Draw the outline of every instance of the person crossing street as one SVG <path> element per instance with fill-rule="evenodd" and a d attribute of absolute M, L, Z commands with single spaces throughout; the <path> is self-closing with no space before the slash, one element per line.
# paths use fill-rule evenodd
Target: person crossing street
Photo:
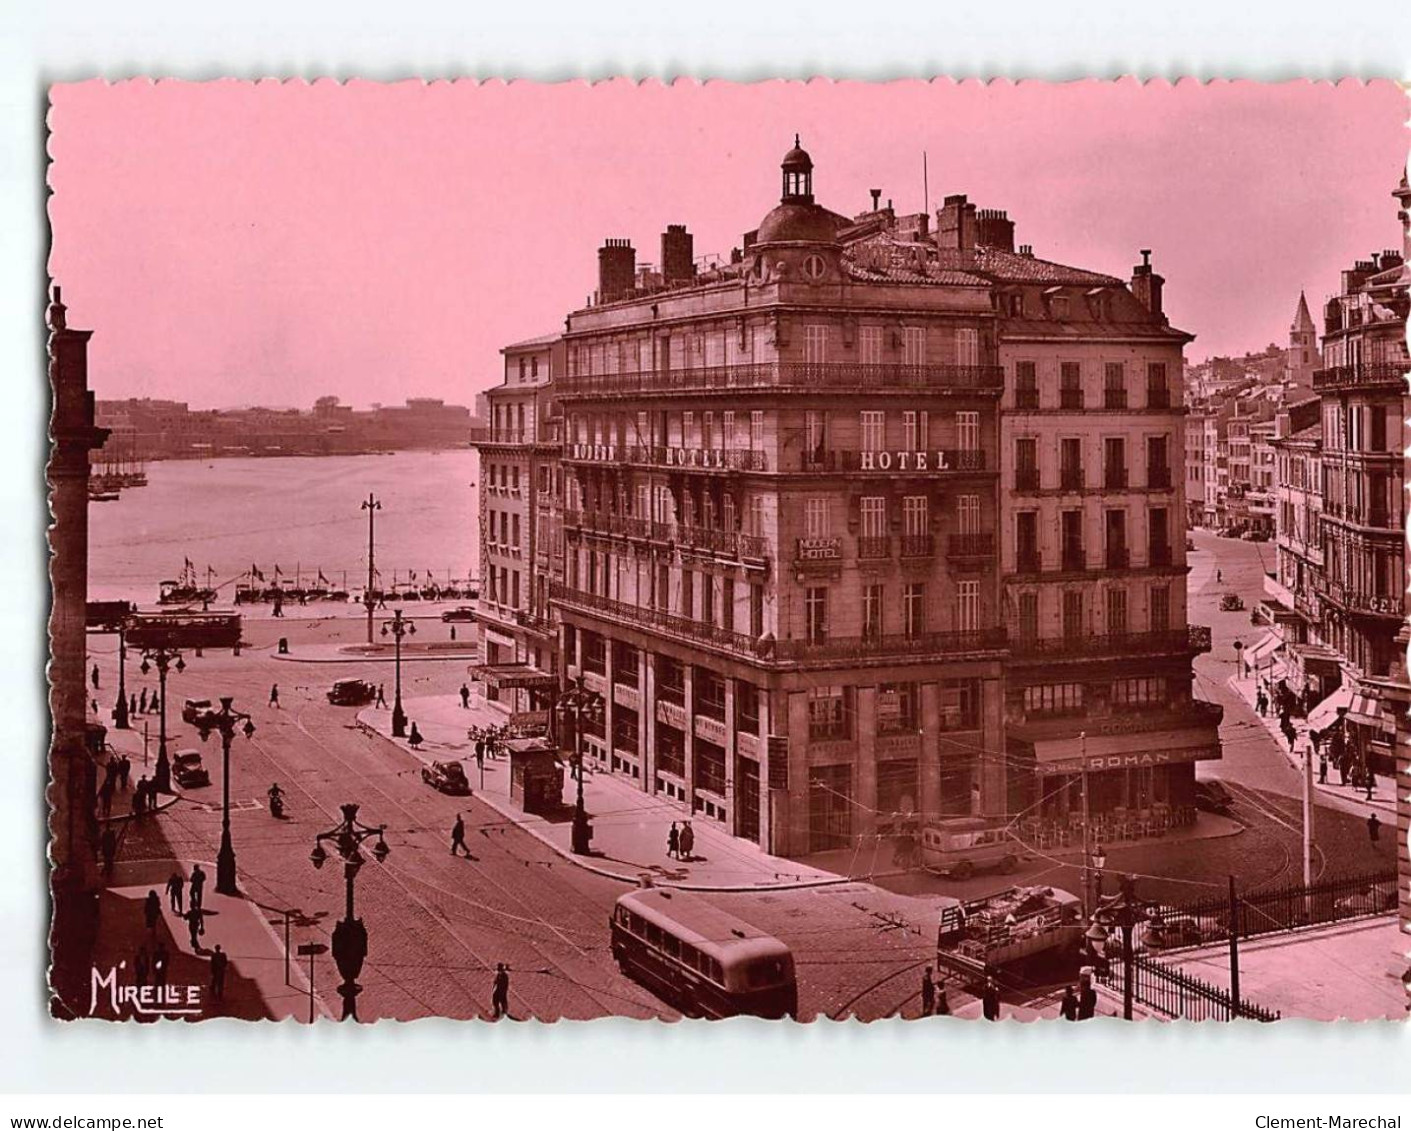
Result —
<path fill-rule="evenodd" d="M 463 852 L 466 858 L 474 859 L 465 842 L 465 827 L 462 814 L 457 812 L 455 823 L 452 828 L 450 852 L 453 856 L 458 854 L 458 849 Z"/>

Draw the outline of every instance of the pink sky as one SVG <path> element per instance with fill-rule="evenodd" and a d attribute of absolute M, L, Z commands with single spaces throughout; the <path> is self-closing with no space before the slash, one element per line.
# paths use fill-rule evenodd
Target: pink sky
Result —
<path fill-rule="evenodd" d="M 96 330 L 89 364 L 98 396 L 171 396 L 199 407 L 254 403 L 306 406 L 326 392 L 360 405 L 426 394 L 464 403 L 499 378 L 499 346 L 553 330 L 595 288 L 596 250 L 605 236 L 630 236 L 641 260 L 656 262 L 665 224 L 687 223 L 698 253 L 728 253 L 778 199 L 778 162 L 798 131 L 815 162 L 815 192 L 822 204 L 850 215 L 864 209 L 874 186 L 902 212 L 922 209 L 921 151 L 928 151 L 932 210 L 946 193 L 964 192 L 981 207 L 1005 208 L 1037 255 L 1127 277 L 1144 246 L 1167 281 L 1167 310 L 1175 324 L 1198 335 L 1190 359 L 1284 343 L 1301 288 L 1314 307 L 1338 285 L 1338 270 L 1375 249 L 1401 246 L 1392 192 L 1407 159 L 1407 101 L 1393 84 L 1073 84 L 948 82 L 635 85 L 621 80 L 596 85 L 511 83 L 85 83 L 54 86 L 50 116 L 52 274 L 63 286 L 72 324 Z"/>

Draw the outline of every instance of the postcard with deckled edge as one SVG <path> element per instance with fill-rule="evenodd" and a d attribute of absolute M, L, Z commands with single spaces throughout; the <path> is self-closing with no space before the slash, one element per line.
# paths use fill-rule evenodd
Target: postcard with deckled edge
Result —
<path fill-rule="evenodd" d="M 1405 96 L 1393 83 L 1006 82 L 194 83 L 143 80 L 56 84 L 48 109 L 49 343 L 51 1014 L 65 1020 L 641 1019 L 1322 1020 L 1403 1018 L 1407 1007 L 1408 756 L 1403 469 L 1411 235 Z"/>

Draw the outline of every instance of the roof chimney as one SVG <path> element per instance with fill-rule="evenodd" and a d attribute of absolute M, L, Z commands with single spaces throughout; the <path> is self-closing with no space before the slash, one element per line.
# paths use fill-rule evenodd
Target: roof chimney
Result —
<path fill-rule="evenodd" d="M 874 189 L 869 190 L 872 201 L 872 211 L 876 211 L 879 210 L 881 192 L 882 190 L 874 188 Z"/>
<path fill-rule="evenodd" d="M 938 248 L 953 250 L 973 250 L 976 240 L 976 210 L 964 194 L 945 196 L 942 208 L 938 210 L 936 239 Z"/>
<path fill-rule="evenodd" d="M 629 239 L 607 238 L 598 252 L 599 267 L 598 303 L 608 303 L 630 296 L 634 288 L 636 267 L 634 250 Z"/>
<path fill-rule="evenodd" d="M 684 224 L 669 225 L 661 237 L 661 273 L 664 284 L 668 287 L 692 281 L 696 273 L 693 250 L 693 238 Z"/>
<path fill-rule="evenodd" d="M 1151 265 L 1151 249 L 1141 249 L 1143 263 L 1134 267 L 1131 283 L 1131 291 L 1141 304 L 1156 318 L 1164 322 L 1162 298 L 1163 277 L 1155 273 Z"/>

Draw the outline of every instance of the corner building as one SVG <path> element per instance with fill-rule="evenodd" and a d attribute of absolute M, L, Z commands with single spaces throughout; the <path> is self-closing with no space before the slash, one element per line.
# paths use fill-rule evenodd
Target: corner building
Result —
<path fill-rule="evenodd" d="M 1002 731 L 1004 635 L 997 565 L 1000 370 L 990 286 L 980 274 L 939 266 L 924 240 L 925 216 L 902 255 L 868 240 L 897 226 L 889 208 L 848 219 L 814 202 L 810 156 L 796 146 L 782 162 L 782 199 L 727 263 L 698 269 L 684 227 L 663 234 L 660 270 L 638 269 L 629 243 L 611 239 L 600 251 L 598 301 L 566 319 L 566 372 L 558 390 L 565 417 L 565 580 L 552 591 L 562 621 L 564 670 L 605 696 L 605 718 L 585 743 L 597 763 L 780 855 L 846 847 L 923 814 L 1005 813 L 1009 797 Z"/>

